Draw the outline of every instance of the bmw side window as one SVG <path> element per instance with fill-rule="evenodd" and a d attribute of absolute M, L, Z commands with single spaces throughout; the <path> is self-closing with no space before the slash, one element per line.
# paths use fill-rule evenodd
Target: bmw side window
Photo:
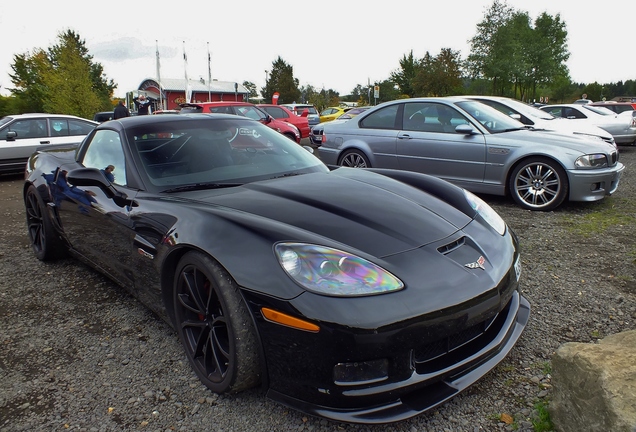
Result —
<path fill-rule="evenodd" d="M 380 129 L 396 129 L 396 121 L 399 104 L 396 104 L 379 110 L 366 117 L 360 124 L 361 128 Z"/>
<path fill-rule="evenodd" d="M 99 130 L 94 134 L 82 161 L 83 165 L 88 168 L 96 168 L 102 170 L 106 176 L 111 182 L 124 186 L 126 185 L 126 170 L 124 153 L 119 135 L 117 132 L 110 130 Z"/>

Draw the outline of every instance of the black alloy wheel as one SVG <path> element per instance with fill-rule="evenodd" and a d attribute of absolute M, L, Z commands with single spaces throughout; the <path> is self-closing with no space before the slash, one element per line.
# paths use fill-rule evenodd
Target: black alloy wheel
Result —
<path fill-rule="evenodd" d="M 550 211 L 556 208 L 563 203 L 567 196 L 569 187 L 566 173 L 562 167 L 556 162 L 546 158 L 537 157 L 535 158 L 530 158 L 517 165 L 510 176 L 509 187 L 512 197 L 521 207 L 532 210 Z"/>
<path fill-rule="evenodd" d="M 371 165 L 367 157 L 361 151 L 357 150 L 349 150 L 344 153 L 340 160 L 339 165 L 344 167 L 365 168 L 370 168 Z"/>
<path fill-rule="evenodd" d="M 25 200 L 25 204 L 27 231 L 31 246 L 37 258 L 42 261 L 48 261 L 66 256 L 66 249 L 62 241 L 56 233 L 43 200 L 34 185 L 30 185 L 27 190 Z"/>
<path fill-rule="evenodd" d="M 192 251 L 183 256 L 178 265 L 174 285 L 175 326 L 190 363 L 200 380 L 212 391 L 218 393 L 236 393 L 255 386 L 260 382 L 259 370 L 260 366 L 256 334 L 251 316 L 235 282 L 225 270 L 209 257 L 199 252 Z"/>

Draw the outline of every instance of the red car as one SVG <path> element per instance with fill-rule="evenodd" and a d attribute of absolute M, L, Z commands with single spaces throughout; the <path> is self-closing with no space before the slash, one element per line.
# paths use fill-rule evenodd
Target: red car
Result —
<path fill-rule="evenodd" d="M 291 123 L 276 119 L 255 105 L 250 103 L 244 102 L 218 101 L 220 102 L 202 102 L 181 104 L 181 113 L 217 113 L 239 115 L 257 120 L 275 130 L 279 132 L 296 142 L 300 144 L 301 136 L 299 129 Z"/>
<path fill-rule="evenodd" d="M 309 137 L 310 129 L 308 117 L 308 110 L 305 110 L 301 115 L 297 115 L 284 106 L 272 104 L 258 104 L 257 106 L 265 111 L 273 117 L 273 118 L 288 122 L 296 126 L 299 130 L 302 138 Z"/>

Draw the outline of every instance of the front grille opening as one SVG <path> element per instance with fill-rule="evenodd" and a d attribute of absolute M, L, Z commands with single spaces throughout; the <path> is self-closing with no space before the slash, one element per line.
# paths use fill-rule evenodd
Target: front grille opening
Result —
<path fill-rule="evenodd" d="M 453 365 L 460 359 L 468 357 L 474 353 L 479 351 L 489 344 L 497 335 L 504 324 L 512 302 L 509 302 L 507 306 L 497 314 L 479 323 L 436 341 L 428 344 L 416 347 L 413 352 L 413 359 L 418 373 L 432 373 Z"/>

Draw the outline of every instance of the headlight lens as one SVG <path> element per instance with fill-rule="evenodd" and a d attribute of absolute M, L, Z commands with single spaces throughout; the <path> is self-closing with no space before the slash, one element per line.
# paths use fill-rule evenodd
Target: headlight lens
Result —
<path fill-rule="evenodd" d="M 587 155 L 584 155 L 577 158 L 574 165 L 578 168 L 588 168 L 586 169 L 595 168 L 602 168 L 608 166 L 608 162 L 606 156 L 603 154 L 591 154 Z"/>
<path fill-rule="evenodd" d="M 501 218 L 497 212 L 480 198 L 465 189 L 464 192 L 467 200 L 473 209 L 496 231 L 501 235 L 505 234 L 506 226 L 505 221 Z"/>
<path fill-rule="evenodd" d="M 291 278 L 307 290 L 331 296 L 363 296 L 397 291 L 404 288 L 404 283 L 389 272 L 367 260 L 340 250 L 316 245 L 300 243 L 280 243 L 275 246 L 275 252 L 282 267 Z"/>

